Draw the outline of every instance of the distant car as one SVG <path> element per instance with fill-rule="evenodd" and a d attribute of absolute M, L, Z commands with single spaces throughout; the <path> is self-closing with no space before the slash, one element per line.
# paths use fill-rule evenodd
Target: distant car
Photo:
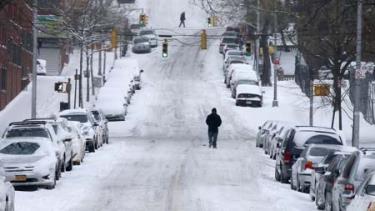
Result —
<path fill-rule="evenodd" d="M 258 132 L 256 138 L 256 147 L 263 147 L 262 136 L 265 136 L 265 130 L 271 123 L 271 121 L 267 121 L 263 123 L 263 125 L 258 127 Z"/>
<path fill-rule="evenodd" d="M 43 138 L 41 137 L 18 137 L 16 138 L 6 138 L 0 142 L 0 160 L 3 161 L 5 173 L 7 180 L 11 181 L 14 186 L 39 186 L 51 189 L 55 188 L 57 178 L 59 169 L 59 163 L 56 149 L 53 144 L 52 140 L 48 137 Z"/>
<path fill-rule="evenodd" d="M 104 143 L 108 144 L 109 142 L 109 136 L 108 121 L 105 116 L 101 109 L 94 108 L 90 110 L 93 115 L 94 119 L 99 125 L 99 127 L 101 127 L 103 132 L 102 135 L 103 135 L 103 139 Z"/>
<path fill-rule="evenodd" d="M 231 64 L 227 69 L 227 70 L 224 75 L 225 77 L 225 83 L 227 88 L 230 88 L 230 83 L 232 79 L 234 72 L 238 71 L 247 72 L 254 72 L 253 67 L 254 66 L 244 63 L 233 63 L 235 64 Z M 248 73 L 251 74 L 253 73 Z"/>
<path fill-rule="evenodd" d="M 239 33 L 235 31 L 226 31 L 220 36 L 225 37 L 231 36 L 234 37 L 238 37 L 239 35 Z"/>
<path fill-rule="evenodd" d="M 37 65 L 37 75 L 46 75 L 47 73 L 46 64 L 47 66 L 47 61 L 42 59 L 37 59 L 36 63 Z"/>
<path fill-rule="evenodd" d="M 287 135 L 287 138 L 281 144 L 279 151 L 276 156 L 275 177 L 279 179 L 282 183 L 287 183 L 291 177 L 292 167 L 295 161 L 297 160 L 301 153 L 308 144 L 333 144 L 337 145 L 340 144 L 345 145 L 341 137 L 334 129 L 321 127 L 299 126 L 293 126 Z"/>
<path fill-rule="evenodd" d="M 80 123 L 80 127 L 81 133 L 84 137 L 86 140 L 86 149 L 90 152 L 95 152 L 95 149 L 98 149 L 102 142 L 101 133 L 100 128 L 99 130 L 98 125 L 93 118 L 92 114 L 85 109 L 72 109 L 70 110 L 66 110 L 59 113 L 59 116 L 68 120 L 69 121 L 78 122 Z"/>
<path fill-rule="evenodd" d="M 263 98 L 262 93 L 259 86 L 255 85 L 243 84 L 237 86 L 236 102 L 236 106 L 250 106 L 261 107 L 263 102 Z"/>
<path fill-rule="evenodd" d="M 286 130 L 290 128 L 288 127 L 287 127 L 290 123 L 285 122 L 281 121 L 277 121 L 270 130 L 269 134 L 264 138 L 264 147 L 263 147 L 265 154 L 269 154 L 270 156 L 270 158 L 276 158 L 274 152 L 275 154 L 275 148 L 277 148 L 277 142 L 278 144 L 281 140 L 277 138 L 280 134 L 281 133 Z"/>
<path fill-rule="evenodd" d="M 133 47 L 132 49 L 133 53 L 150 53 L 151 51 L 151 46 L 149 38 L 145 37 L 142 37 L 138 36 L 140 37 L 135 37 L 133 41 Z"/>
<path fill-rule="evenodd" d="M 230 36 L 232 37 L 223 37 L 220 42 L 219 49 L 219 53 L 222 54 L 224 53 L 224 46 L 227 44 L 238 44 L 238 38 L 236 37 Z"/>
<path fill-rule="evenodd" d="M 131 33 L 132 31 L 133 36 L 138 36 L 140 31 L 143 27 L 143 25 L 141 24 L 131 24 L 130 27 Z"/>
<path fill-rule="evenodd" d="M 72 144 L 73 154 L 73 158 L 72 160 L 74 165 L 80 165 L 83 161 L 86 154 L 86 140 L 82 135 L 80 129 L 80 124 L 77 122 L 75 122 L 71 121 L 70 123 L 69 121 L 69 126 L 70 132 L 72 136 Z"/>
<path fill-rule="evenodd" d="M 125 96 L 125 93 L 122 93 L 122 89 L 104 87 L 100 91 L 98 95 L 97 100 L 95 104 L 95 107 L 101 110 L 105 116 L 108 121 L 125 121 L 125 117 L 127 113 L 128 101 L 127 97 L 129 97 L 130 96 Z M 130 92 L 130 87 L 129 90 Z"/>
<path fill-rule="evenodd" d="M 340 150 L 342 145 L 335 145 L 315 144 L 311 144 L 303 150 L 300 156 L 292 166 L 291 182 L 290 182 L 292 190 L 297 190 L 301 192 L 310 192 L 310 186 L 312 178 L 312 172 L 314 167 L 327 155 L 332 152 Z"/>
<path fill-rule="evenodd" d="M 144 30 L 140 30 L 139 35 L 139 36 L 146 37 L 148 38 L 150 43 L 151 47 L 157 47 L 158 45 L 158 37 L 155 31 L 156 30 L 148 29 L 142 29 Z"/>
<path fill-rule="evenodd" d="M 226 63 L 226 62 L 229 58 L 230 57 L 235 56 L 239 56 L 244 57 L 245 55 L 245 53 L 239 50 L 237 50 L 229 49 L 229 51 L 228 49 L 224 55 L 224 63 Z"/>
<path fill-rule="evenodd" d="M 248 62 L 244 56 L 231 56 L 223 63 L 223 67 L 224 75 L 226 75 L 227 74 L 229 66 L 233 64 L 248 64 Z"/>
<path fill-rule="evenodd" d="M 226 52 L 230 50 L 238 50 L 240 49 L 240 45 L 236 43 L 228 43 L 224 45 L 223 50 L 223 56 L 225 56 Z"/>
<path fill-rule="evenodd" d="M 0 163 L 0 210 L 3 211 L 14 211 L 15 193 L 14 188 L 10 182 L 6 180 L 6 175 L 3 167 L 3 163 L 1 161 Z"/>
<path fill-rule="evenodd" d="M 346 209 L 346 211 L 358 211 L 363 210 L 374 211 L 375 209 L 375 172 L 370 172 L 366 177 L 359 187 L 354 198 L 351 203 L 350 203 Z"/>
<path fill-rule="evenodd" d="M 363 181 L 366 177 L 366 174 L 370 172 L 375 170 L 375 154 L 369 154 L 358 151 L 352 154 L 346 163 L 339 177 L 335 180 L 332 191 L 332 210 L 337 211 L 342 210 L 346 210 L 346 208 L 351 202 L 355 195 L 355 193 L 359 186 Z"/>
<path fill-rule="evenodd" d="M 230 77 L 229 78 L 229 87 L 234 93 L 235 94 L 231 96 L 234 98 L 236 93 L 237 88 L 236 85 L 240 80 L 242 81 L 246 80 L 253 81 L 253 83 L 249 83 L 247 84 L 243 83 L 243 85 L 251 85 L 258 86 L 259 90 L 260 88 L 260 87 L 257 74 L 256 73 L 256 72 L 251 69 L 248 69 L 236 68 L 230 73 L 232 73 Z"/>

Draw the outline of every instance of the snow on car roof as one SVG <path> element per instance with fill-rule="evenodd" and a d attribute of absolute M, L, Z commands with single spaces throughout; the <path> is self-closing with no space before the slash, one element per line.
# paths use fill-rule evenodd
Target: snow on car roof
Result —
<path fill-rule="evenodd" d="M 237 95 L 239 94 L 248 93 L 260 95 L 262 95 L 262 93 L 259 86 L 255 85 L 245 84 L 241 84 L 237 86 L 236 91 Z"/>
<path fill-rule="evenodd" d="M 258 77 L 255 71 L 250 71 L 247 69 L 248 70 L 242 69 L 235 69 L 233 74 L 232 79 L 237 80 L 248 79 L 258 81 Z"/>
<path fill-rule="evenodd" d="M 60 116 L 67 115 L 74 115 L 87 114 L 87 110 L 85 109 L 68 109 L 70 110 L 65 110 L 60 112 L 59 114 Z"/>

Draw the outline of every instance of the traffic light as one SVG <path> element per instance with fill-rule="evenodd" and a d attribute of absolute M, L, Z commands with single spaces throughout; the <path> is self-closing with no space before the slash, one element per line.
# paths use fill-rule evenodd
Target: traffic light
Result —
<path fill-rule="evenodd" d="M 167 40 L 165 40 L 162 46 L 162 57 L 164 58 L 168 57 L 168 44 Z"/>
<path fill-rule="evenodd" d="M 208 26 L 211 27 L 212 26 L 211 22 L 212 24 L 211 20 L 211 17 L 208 17 Z"/>
<path fill-rule="evenodd" d="M 139 17 L 139 23 L 143 25 L 146 25 L 146 15 L 145 14 L 141 14 Z"/>
<path fill-rule="evenodd" d="M 250 55 L 251 53 L 251 43 L 249 42 L 247 43 L 246 44 L 246 55 Z"/>
<path fill-rule="evenodd" d="M 116 49 L 117 47 L 117 41 L 118 43 L 117 36 L 117 32 L 116 28 L 114 28 L 112 29 L 111 38 L 111 45 L 112 49 Z"/>

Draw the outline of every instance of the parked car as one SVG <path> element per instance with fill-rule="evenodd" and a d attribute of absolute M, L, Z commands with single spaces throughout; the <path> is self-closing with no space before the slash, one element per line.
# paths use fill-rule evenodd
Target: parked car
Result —
<path fill-rule="evenodd" d="M 291 176 L 292 167 L 294 163 L 298 158 L 306 145 L 311 144 L 344 144 L 344 143 L 341 137 L 334 129 L 321 127 L 299 126 L 293 126 L 287 135 L 287 137 L 282 143 L 279 151 L 276 156 L 275 175 L 276 178 L 280 178 L 281 183 L 287 183 Z"/>
<path fill-rule="evenodd" d="M 338 145 L 330 144 L 332 145 L 322 144 L 311 144 L 304 149 L 300 156 L 293 165 L 292 168 L 291 178 L 290 185 L 292 190 L 297 190 L 301 192 L 310 192 L 310 186 L 312 178 L 312 173 L 313 167 L 317 165 L 325 156 L 332 152 L 340 150 L 342 145 Z"/>
<path fill-rule="evenodd" d="M 39 138 L 45 140 L 50 140 L 55 148 L 58 158 L 58 162 L 57 181 L 61 176 L 61 172 L 64 168 L 65 171 L 64 164 L 67 162 L 64 160 L 65 146 L 62 140 L 58 138 L 51 124 L 44 124 L 40 122 L 11 122 L 6 129 L 3 135 L 3 140 L 10 138 Z"/>
<path fill-rule="evenodd" d="M 341 172 L 346 162 L 349 158 L 351 154 L 347 154 L 339 153 L 335 152 L 335 155 L 329 163 L 328 167 L 320 166 L 315 167 L 316 172 L 321 175 L 316 185 L 315 196 L 315 203 L 318 209 L 332 210 L 331 201 L 332 203 L 332 189 L 335 181 Z"/>
<path fill-rule="evenodd" d="M 147 37 L 149 40 L 151 47 L 157 47 L 158 45 L 158 37 L 155 31 L 156 30 L 148 29 L 142 29 L 141 31 L 140 29 L 139 35 L 143 37 Z"/>
<path fill-rule="evenodd" d="M 263 125 L 258 127 L 258 132 L 256 138 L 256 147 L 263 147 L 263 140 L 262 140 L 263 138 L 266 134 L 267 129 L 272 123 L 273 122 L 269 120 L 269 121 L 264 122 Z"/>
<path fill-rule="evenodd" d="M 278 132 L 274 134 L 273 138 L 271 139 L 270 150 L 269 154 L 272 159 L 276 160 L 276 156 L 280 148 L 281 144 L 287 137 L 286 137 L 288 133 L 292 126 L 292 123 L 286 122 L 282 122 L 282 125 Z"/>
<path fill-rule="evenodd" d="M 252 85 L 260 87 L 259 82 L 257 79 L 250 79 L 246 78 L 244 79 L 239 79 L 235 81 L 234 82 L 232 86 L 230 87 L 231 91 L 231 94 L 232 98 L 235 98 L 237 90 L 237 86 L 242 84 L 243 85 Z M 263 89 L 262 92 L 263 94 Z"/>
<path fill-rule="evenodd" d="M 363 182 L 359 186 L 355 196 L 351 203 L 348 206 L 346 210 L 349 211 L 357 211 L 364 210 L 373 211 L 375 207 L 375 172 L 372 172 L 368 174 L 367 175 Z"/>
<path fill-rule="evenodd" d="M 91 111 L 93 115 L 95 122 L 98 123 L 99 127 L 101 127 L 102 132 L 103 130 L 102 136 L 104 143 L 108 144 L 109 142 L 109 137 L 108 120 L 106 118 L 105 114 L 103 113 L 101 109 L 95 108 L 91 109 Z"/>
<path fill-rule="evenodd" d="M 13 185 L 8 181 L 7 181 L 5 172 L 3 167 L 3 163 L 1 161 L 0 163 L 0 210 L 3 211 L 14 211 L 15 194 Z"/>
<path fill-rule="evenodd" d="M 225 56 L 226 52 L 229 50 L 240 50 L 240 45 L 237 43 L 228 43 L 224 45 L 223 50 L 223 56 Z"/>
<path fill-rule="evenodd" d="M 259 86 L 255 85 L 243 84 L 237 86 L 236 102 L 236 106 L 252 106 L 261 107 L 263 103 L 263 98 L 262 93 Z"/>
<path fill-rule="evenodd" d="M 353 153 L 347 161 L 343 170 L 338 177 L 334 183 L 332 193 L 332 210 L 337 211 L 341 211 L 346 210 L 346 208 L 351 202 L 355 195 L 355 192 L 361 183 L 365 178 L 367 173 L 371 172 L 371 171 L 375 170 L 375 154 L 369 154 L 358 151 Z"/>
<path fill-rule="evenodd" d="M 106 87 L 101 89 L 98 95 L 96 103 L 95 102 L 95 107 L 101 110 L 105 116 L 108 121 L 125 121 L 125 117 L 127 113 L 127 108 L 131 98 L 132 94 L 128 93 L 126 94 L 122 92 L 122 89 L 114 88 L 108 88 Z M 130 91 L 132 89 L 127 89 Z"/>
<path fill-rule="evenodd" d="M 133 36 L 138 36 L 140 31 L 143 27 L 143 25 L 141 24 L 132 24 L 130 25 L 130 29 L 131 31 Z"/>
<path fill-rule="evenodd" d="M 151 48 L 150 39 L 146 37 L 144 37 L 138 36 L 133 39 L 133 45 L 132 49 L 133 53 L 149 53 L 151 52 Z"/>
<path fill-rule="evenodd" d="M 70 171 L 72 170 L 73 166 L 73 155 L 72 138 L 73 138 L 70 132 L 68 127 L 67 122 L 65 119 L 47 118 L 36 118 L 32 119 L 27 119 L 23 120 L 23 122 L 30 123 L 50 124 L 52 127 L 56 137 L 57 137 L 58 141 L 58 143 L 63 143 L 63 147 L 64 151 L 62 154 L 61 160 L 63 161 L 61 167 L 61 171 L 64 172 L 65 170 Z"/>
<path fill-rule="evenodd" d="M 69 110 L 66 110 L 59 113 L 59 116 L 68 120 L 69 121 L 77 122 L 81 123 L 80 126 L 81 133 L 84 137 L 86 140 L 86 149 L 90 152 L 95 152 L 95 149 L 98 149 L 100 145 L 101 147 L 102 142 L 101 129 L 100 129 L 98 124 L 94 121 L 92 114 L 85 109 L 73 109 Z"/>
<path fill-rule="evenodd" d="M 327 169 L 327 168 L 332 161 L 337 157 L 348 157 L 355 151 L 357 151 L 357 148 L 352 147 L 348 146 L 342 146 L 340 150 L 338 151 L 333 151 L 327 154 L 320 162 L 315 165 L 313 165 L 313 167 L 311 171 L 311 180 L 309 194 L 312 201 L 314 201 L 316 197 L 316 193 L 319 185 L 320 180 Z M 320 200 L 320 203 L 319 201 L 321 207 L 324 207 L 324 201 Z"/>
<path fill-rule="evenodd" d="M 231 66 L 233 64 L 248 64 L 248 62 L 244 56 L 230 56 L 223 64 L 223 68 L 224 74 L 225 76 L 228 71 L 229 66 Z"/>
<path fill-rule="evenodd" d="M 259 91 L 261 88 L 258 84 L 258 80 L 256 72 L 252 70 L 240 69 L 234 69 L 231 76 L 230 77 L 229 84 L 229 88 L 230 88 L 232 92 L 236 93 L 236 90 L 234 89 L 238 88 L 234 85 L 240 80 L 249 80 L 256 81 L 257 84 L 256 85 L 252 84 L 247 84 L 245 85 L 250 85 L 258 87 Z M 235 94 L 233 97 L 234 98 Z"/>
<path fill-rule="evenodd" d="M 230 82 L 232 78 L 233 74 L 235 71 L 250 72 L 252 71 L 255 72 L 252 65 L 247 64 L 243 63 L 239 63 L 237 64 L 232 64 L 228 67 L 226 72 L 225 73 L 225 83 L 228 89 L 229 87 L 230 89 Z"/>
<path fill-rule="evenodd" d="M 55 188 L 56 182 L 59 173 L 59 164 L 57 151 L 50 137 L 46 136 L 47 137 L 22 137 L 6 138 L 0 142 L 0 160 L 3 161 L 6 178 L 9 181 L 15 186 L 39 186 L 51 189 Z"/>
<path fill-rule="evenodd" d="M 230 58 L 228 57 L 237 56 L 241 56 L 241 57 L 245 56 L 245 53 L 243 51 L 237 50 L 231 50 L 233 49 L 229 50 L 224 54 L 224 63 Z"/>
<path fill-rule="evenodd" d="M 86 140 L 82 135 L 80 129 L 80 124 L 77 122 L 70 122 L 69 125 L 70 132 L 72 136 L 72 140 L 73 158 L 73 164 L 75 165 L 79 165 L 83 162 L 86 152 Z"/>
<path fill-rule="evenodd" d="M 239 33 L 235 31 L 226 31 L 220 36 L 225 37 L 229 37 L 227 36 L 232 37 L 239 37 Z"/>
<path fill-rule="evenodd" d="M 227 37 L 223 37 L 220 42 L 219 49 L 219 53 L 222 54 L 224 53 L 224 46 L 227 44 L 238 44 L 238 38 L 234 36 L 231 36 Z"/>

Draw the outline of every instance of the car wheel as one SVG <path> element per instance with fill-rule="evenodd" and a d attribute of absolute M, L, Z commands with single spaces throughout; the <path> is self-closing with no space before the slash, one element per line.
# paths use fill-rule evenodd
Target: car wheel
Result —
<path fill-rule="evenodd" d="M 288 183 L 288 178 L 286 178 L 282 171 L 282 166 L 280 166 L 280 171 L 281 169 L 280 175 L 280 179 L 281 183 Z"/>
<path fill-rule="evenodd" d="M 296 188 L 298 192 L 302 192 L 303 191 L 303 187 L 301 187 L 298 176 L 298 175 L 297 173 L 296 184 Z"/>
<path fill-rule="evenodd" d="M 275 177 L 276 181 L 280 182 L 281 179 L 280 174 L 277 170 L 276 166 L 275 168 Z"/>
<path fill-rule="evenodd" d="M 95 139 L 94 143 L 94 147 L 97 151 L 98 147 L 99 149 L 98 142 L 95 138 L 94 141 Z"/>
<path fill-rule="evenodd" d="M 73 168 L 73 162 L 72 158 L 71 158 L 66 169 L 67 171 L 71 171 Z"/>
<path fill-rule="evenodd" d="M 326 209 L 325 208 L 325 206 L 324 201 L 323 203 L 321 197 L 320 199 L 318 192 L 317 194 L 316 192 L 315 203 L 317 207 L 317 209 L 322 210 Z"/>
<path fill-rule="evenodd" d="M 291 190 L 296 190 L 296 187 L 295 189 L 293 177 L 292 175 L 290 181 L 290 186 Z"/>
<path fill-rule="evenodd" d="M 91 153 L 95 152 L 95 144 L 91 142 L 90 144 L 89 142 L 88 151 Z"/>
<path fill-rule="evenodd" d="M 59 165 L 57 165 L 56 170 L 56 179 L 59 180 L 60 179 L 62 175 L 61 168 Z"/>
<path fill-rule="evenodd" d="M 56 174 L 55 174 L 53 179 L 53 183 L 52 184 L 47 186 L 46 188 L 50 190 L 55 188 L 56 184 Z"/>
<path fill-rule="evenodd" d="M 326 193 L 325 196 L 325 211 L 330 211 L 334 210 L 332 208 L 332 194 L 328 193 Z"/>

